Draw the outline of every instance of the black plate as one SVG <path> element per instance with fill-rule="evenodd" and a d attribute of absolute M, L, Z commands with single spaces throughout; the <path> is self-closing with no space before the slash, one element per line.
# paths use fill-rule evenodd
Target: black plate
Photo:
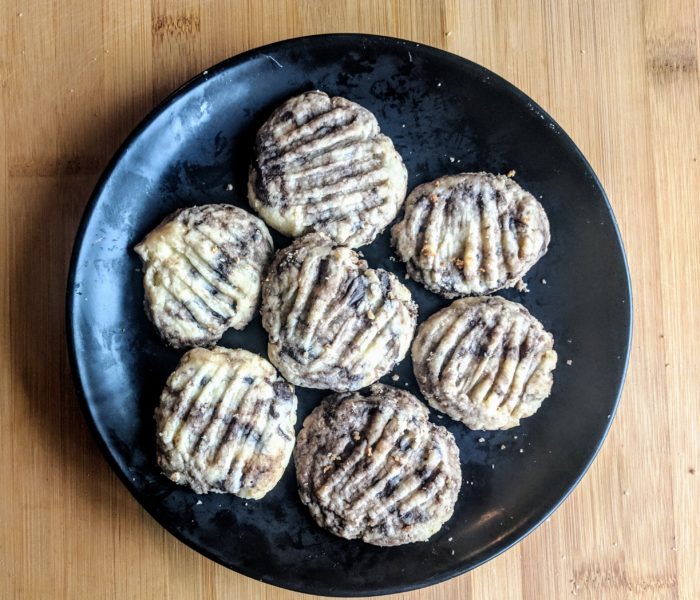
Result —
<path fill-rule="evenodd" d="M 68 335 L 74 370 L 87 415 L 113 468 L 136 498 L 171 533 L 206 556 L 248 576 L 291 589 L 326 595 L 363 595 L 395 592 L 432 584 L 464 572 L 497 555 L 531 531 L 567 496 L 587 469 L 604 439 L 617 405 L 627 363 L 631 330 L 631 301 L 629 279 L 620 237 L 605 193 L 587 161 L 560 127 L 535 103 L 500 77 L 458 56 L 404 40 L 346 34 L 308 37 L 281 42 L 234 57 L 206 71 L 173 94 L 145 119 L 112 159 L 90 200 L 76 240 L 68 288 Z M 406 161 L 410 188 L 444 174 L 480 170 L 503 173 L 516 168 L 516 180 L 541 199 L 551 222 L 552 242 L 548 253 L 527 275 L 530 293 L 506 292 L 502 296 L 522 302 L 554 335 L 560 359 L 552 395 L 536 415 L 511 431 L 479 433 L 432 412 L 432 419 L 454 432 L 460 448 L 464 482 L 453 518 L 429 542 L 385 549 L 337 538 L 317 527 L 298 500 L 292 464 L 277 487 L 261 501 L 246 501 L 227 495 L 198 496 L 160 475 L 155 460 L 153 411 L 165 381 L 182 353 L 164 347 L 144 314 L 140 264 L 131 248 L 166 215 L 178 207 L 207 203 L 232 203 L 246 208 L 246 174 L 255 132 L 276 105 L 292 95 L 315 88 L 348 97 L 371 109 Z M 221 343 L 266 354 L 266 337 L 258 318 L 242 332 L 228 332 Z M 386 233 L 363 251 L 370 264 L 404 275 L 403 264 L 389 260 L 392 255 Z M 407 283 L 420 307 L 420 321 L 447 303 L 412 282 Z M 324 393 L 298 388 L 300 407 L 297 428 Z M 397 369 L 399 384 L 419 395 L 408 358 Z M 277 248 L 289 241 L 275 234 Z"/>

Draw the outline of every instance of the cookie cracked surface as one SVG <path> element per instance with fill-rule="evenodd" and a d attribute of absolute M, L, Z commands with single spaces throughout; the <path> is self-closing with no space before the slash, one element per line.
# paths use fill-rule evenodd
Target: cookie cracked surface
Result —
<path fill-rule="evenodd" d="M 250 204 L 269 226 L 288 236 L 297 237 L 312 231 L 325 233 L 338 244 L 353 247 L 369 244 L 395 217 L 405 197 L 407 177 L 406 169 L 391 140 L 381 133 L 376 119 L 372 113 L 363 107 L 342 97 L 330 97 L 321 91 L 312 91 L 288 100 L 275 110 L 257 134 L 254 161 L 249 173 L 248 196 Z"/>
<path fill-rule="evenodd" d="M 276 485 L 289 461 L 294 444 L 297 402 L 293 387 L 282 379 L 268 361 L 246 350 L 216 347 L 211 350 L 196 348 L 186 353 L 167 382 L 156 411 L 158 463 L 165 475 L 178 484 L 187 485 L 197 493 L 231 493 L 244 498 L 259 499 Z"/>
<path fill-rule="evenodd" d="M 392 243 L 398 255 L 406 264 L 409 275 L 428 289 L 447 298 L 488 293 L 517 285 L 528 270 L 546 253 L 550 238 L 549 222 L 541 203 L 509 177 L 481 172 L 446 176 L 419 186 L 410 193 L 406 201 L 404 217 L 392 229 Z"/>
<path fill-rule="evenodd" d="M 351 248 L 336 246 L 325 234 L 313 233 L 299 239 L 276 255 L 263 286 L 262 313 L 263 326 L 269 334 L 268 357 L 288 381 L 301 386 L 339 391 L 356 390 L 373 383 L 404 358 L 415 331 L 417 308 L 408 289 L 392 274 L 381 269 L 371 269 Z"/>
<path fill-rule="evenodd" d="M 412 356 L 415 375 L 421 391 L 431 406 L 462 422 L 472 429 L 507 429 L 519 425 L 520 419 L 533 415 L 550 394 L 557 355 L 553 348 L 553 337 L 522 305 L 494 296 L 459 299 L 428 318 L 419 328 L 412 346 Z"/>
<path fill-rule="evenodd" d="M 300 496 L 316 522 L 336 535 L 381 546 L 390 546 L 427 540 L 451 517 L 461 484 L 459 451 L 452 434 L 443 427 L 428 422 L 428 408 L 408 392 L 389 386 L 378 384 L 362 392 L 338 394 L 328 397 L 307 418 L 299 435 L 294 455 Z"/>
<path fill-rule="evenodd" d="M 214 345 L 228 328 L 242 329 L 251 321 L 258 305 L 263 274 L 273 256 L 273 243 L 267 227 L 260 219 L 242 209 L 228 205 L 204 205 L 180 210 L 171 215 L 153 230 L 134 249 L 142 260 L 146 313 L 165 342 L 175 348 Z"/>

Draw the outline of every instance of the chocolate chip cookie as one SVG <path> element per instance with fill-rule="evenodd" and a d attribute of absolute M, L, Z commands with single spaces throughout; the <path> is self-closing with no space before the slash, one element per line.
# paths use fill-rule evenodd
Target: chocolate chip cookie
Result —
<path fill-rule="evenodd" d="M 404 217 L 392 229 L 392 243 L 399 257 L 406 263 L 408 274 L 428 289 L 447 298 L 490 293 L 499 289 L 519 285 L 523 276 L 546 253 L 550 238 L 549 220 L 541 204 L 509 177 L 481 172 L 446 176 L 419 186 L 412 191 L 406 201 Z"/>
<path fill-rule="evenodd" d="M 522 305 L 495 296 L 460 299 L 430 317 L 420 327 L 411 348 L 414 370 L 421 392 L 432 406 L 473 429 L 507 429 L 519 425 L 520 419 L 533 415 L 550 394 L 557 355 L 553 348 L 553 337 Z"/>
<path fill-rule="evenodd" d="M 330 97 L 322 91 L 312 91 L 290 99 L 275 110 L 257 134 L 254 159 L 250 171 L 248 189 L 249 202 L 269 226 L 288 236 L 297 237 L 313 231 L 326 233 L 336 244 L 357 247 L 368 244 L 394 219 L 405 197 L 407 177 L 406 169 L 391 140 L 381 133 L 376 118 L 369 110 L 342 97 Z"/>
<path fill-rule="evenodd" d="M 176 483 L 187 485 L 197 493 L 231 493 L 244 498 L 259 499 L 277 484 L 289 460 L 294 444 L 297 402 L 293 387 L 282 379 L 268 361 L 246 350 L 216 347 L 211 350 L 196 348 L 186 353 L 168 380 L 156 410 L 158 463 L 165 474 Z"/>
<path fill-rule="evenodd" d="M 289 382 L 306 387 L 343 391 L 359 389 L 374 382 L 405 357 L 415 330 L 417 309 L 408 289 L 392 274 L 381 269 L 372 269 L 350 248 L 335 245 L 326 234 L 314 233 L 298 239 L 290 246 L 278 252 L 263 285 L 262 314 L 263 326 L 269 334 L 268 349 L 269 359 Z"/>
<path fill-rule="evenodd" d="M 334 534 L 347 539 L 360 539 L 373 545 L 390 546 L 428 540 L 452 515 L 461 484 L 459 451 L 452 434 L 443 427 L 429 423 L 427 407 L 406 391 L 378 384 L 362 392 L 338 394 L 325 399 L 307 418 L 299 435 L 294 455 L 300 497 L 317 523 Z"/>
<path fill-rule="evenodd" d="M 148 234 L 134 249 L 142 260 L 146 312 L 165 342 L 175 348 L 198 346 L 210 346 L 216 343 L 228 328 L 243 329 L 253 317 L 259 301 L 263 274 L 273 255 L 272 239 L 266 226 L 261 220 L 242 209 L 228 205 L 205 205 L 177 211 Z"/>

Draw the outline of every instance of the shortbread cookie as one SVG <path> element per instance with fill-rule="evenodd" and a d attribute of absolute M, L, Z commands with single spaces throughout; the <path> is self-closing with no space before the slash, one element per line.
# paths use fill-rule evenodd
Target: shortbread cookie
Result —
<path fill-rule="evenodd" d="M 550 238 L 549 222 L 542 205 L 529 193 L 508 177 L 481 172 L 446 176 L 419 186 L 413 190 L 406 201 L 404 218 L 392 228 L 392 243 L 398 255 L 407 265 L 408 274 L 428 289 L 447 298 L 488 293 L 517 285 L 525 274 L 546 252 Z"/>
<path fill-rule="evenodd" d="M 269 334 L 268 353 L 270 360 L 291 383 L 307 387 L 343 391 L 359 389 L 372 383 L 391 370 L 406 354 L 415 330 L 417 310 L 409 291 L 394 275 L 381 269 L 370 269 L 356 252 L 346 247 L 336 247 L 325 234 L 313 233 L 297 240 L 290 246 L 277 253 L 263 286 L 262 314 L 263 326 Z"/>
<path fill-rule="evenodd" d="M 169 378 L 156 411 L 158 463 L 165 475 L 178 484 L 187 485 L 197 493 L 231 493 L 244 498 L 259 499 L 276 486 L 289 460 L 294 444 L 297 402 L 293 387 L 282 379 L 268 361 L 246 350 L 216 347 L 211 350 L 196 348 L 187 352 Z"/>
<path fill-rule="evenodd" d="M 243 329 L 253 317 L 259 301 L 262 276 L 272 257 L 273 249 L 272 239 L 265 225 L 260 219 L 241 209 L 228 205 L 206 205 L 177 211 L 152 231 L 135 248 L 143 263 L 146 312 L 165 342 L 176 348 L 214 345 L 228 328 Z"/>
<path fill-rule="evenodd" d="M 429 423 L 427 407 L 406 391 L 378 384 L 363 392 L 339 394 L 329 397 L 308 416 L 299 435 L 294 456 L 300 496 L 316 522 L 336 535 L 381 546 L 390 546 L 427 540 L 451 517 L 461 484 L 459 451 L 452 434 L 443 427 Z"/>
<path fill-rule="evenodd" d="M 495 296 L 460 299 L 430 317 L 420 326 L 412 347 L 412 354 L 414 370 L 421 392 L 433 407 L 462 422 L 472 429 L 506 429 L 519 425 L 520 419 L 533 415 L 550 393 L 558 355 L 553 349 L 553 337 L 523 306 Z"/>
<path fill-rule="evenodd" d="M 370 243 L 395 217 L 405 197 L 407 177 L 406 169 L 391 140 L 381 133 L 376 119 L 370 111 L 342 97 L 330 97 L 321 91 L 312 91 L 290 99 L 276 109 L 257 134 L 254 160 L 250 171 L 248 194 L 250 203 L 269 226 L 293 238 L 314 231 L 325 233 L 339 245 L 358 247 Z"/>

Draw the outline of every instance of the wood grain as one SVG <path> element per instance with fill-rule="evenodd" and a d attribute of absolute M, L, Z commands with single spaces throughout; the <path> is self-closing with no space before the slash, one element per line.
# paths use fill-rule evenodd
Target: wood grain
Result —
<path fill-rule="evenodd" d="M 402 598 L 679 598 L 700 599 L 700 473 L 700 364 L 696 340 L 700 327 L 700 83 L 698 77 L 700 6 L 696 0 L 616 1 L 342 1 L 72 0 L 60 2 L 0 2 L 0 490 L 0 598 L 235 598 L 277 600 L 303 597 L 247 579 L 206 560 L 165 533 L 126 492 L 100 456 L 77 407 L 66 357 L 63 314 L 67 263 L 79 219 L 97 176 L 119 143 L 156 102 L 193 75 L 226 57 L 270 41 L 311 33 L 361 31 L 402 37 L 448 49 L 482 64 L 511 80 L 554 115 L 586 154 L 610 195 L 626 244 L 634 286 L 635 312 L 634 350 L 622 405 L 608 440 L 587 477 L 557 513 L 524 542 L 474 572 L 427 590 L 396 596 Z"/>

